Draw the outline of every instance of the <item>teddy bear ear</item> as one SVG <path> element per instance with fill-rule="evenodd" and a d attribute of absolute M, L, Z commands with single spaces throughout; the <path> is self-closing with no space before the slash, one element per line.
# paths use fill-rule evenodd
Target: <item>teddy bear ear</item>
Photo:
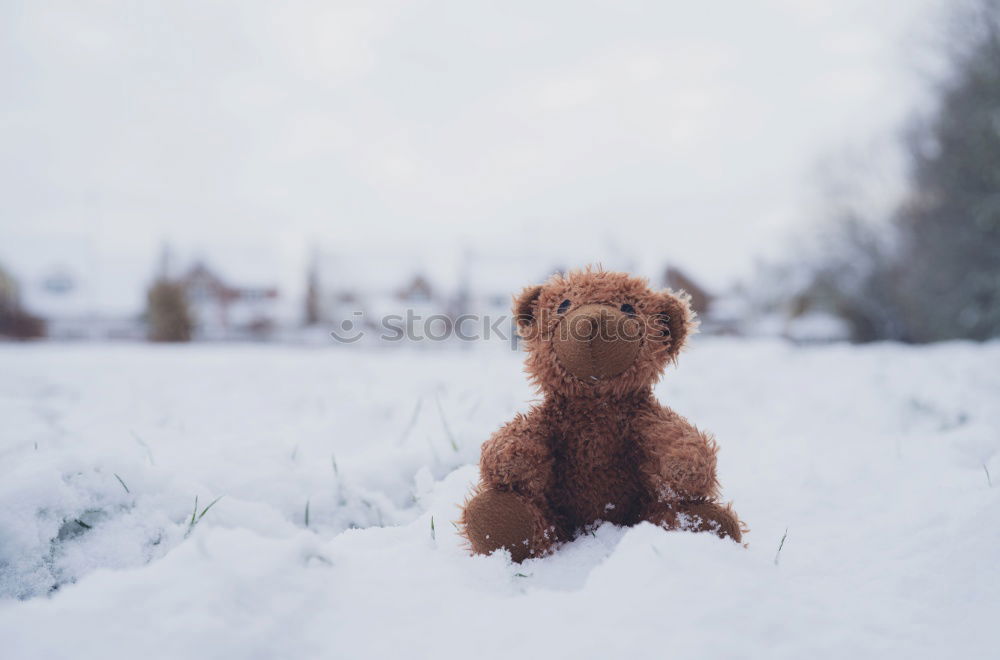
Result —
<path fill-rule="evenodd" d="M 525 288 L 515 299 L 513 309 L 518 328 L 524 329 L 530 326 L 536 321 L 536 312 L 537 302 L 544 287 L 537 285 Z"/>
<path fill-rule="evenodd" d="M 671 353 L 675 355 L 681 348 L 695 324 L 693 311 L 690 306 L 690 295 L 683 291 L 674 291 L 667 289 L 657 294 L 659 301 L 654 318 L 654 326 L 660 333 L 662 340 L 671 342 Z"/>

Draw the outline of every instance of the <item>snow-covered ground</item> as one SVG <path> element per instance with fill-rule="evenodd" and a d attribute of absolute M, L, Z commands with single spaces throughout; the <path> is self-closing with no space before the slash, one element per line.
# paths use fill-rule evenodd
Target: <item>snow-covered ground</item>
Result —
<path fill-rule="evenodd" d="M 893 345 L 796 348 L 780 343 L 697 339 L 657 389 L 661 400 L 718 436 L 724 492 L 751 528 L 746 549 L 713 536 L 606 525 L 549 557 L 513 566 L 505 556 L 469 557 L 451 525 L 476 474 L 479 443 L 532 398 L 515 353 L 494 347 L 447 351 L 367 350 L 237 346 L 0 345 L 0 658 L 374 658 L 997 657 L 1000 577 L 1000 345 L 947 344 L 920 349 Z"/>

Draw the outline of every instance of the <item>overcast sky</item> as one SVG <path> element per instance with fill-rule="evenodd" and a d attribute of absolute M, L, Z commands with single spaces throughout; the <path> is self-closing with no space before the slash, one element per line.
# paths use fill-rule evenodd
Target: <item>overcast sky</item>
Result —
<path fill-rule="evenodd" d="M 911 61 L 939 6 L 929 0 L 770 0 L 718 2 L 474 2 L 189 1 L 7 2 L 0 7 L 1 195 L 0 260 L 26 279 L 85 252 L 100 301 L 135 302 L 163 240 L 187 255 L 203 254 L 237 278 L 277 282 L 294 295 L 311 245 L 349 251 L 412 250 L 440 256 L 464 246 L 499 252 L 547 252 L 581 263 L 634 252 L 646 266 L 672 260 L 717 287 L 739 276 L 777 241 L 811 222 L 808 187 L 818 161 L 843 149 L 887 144 L 925 91 Z"/>

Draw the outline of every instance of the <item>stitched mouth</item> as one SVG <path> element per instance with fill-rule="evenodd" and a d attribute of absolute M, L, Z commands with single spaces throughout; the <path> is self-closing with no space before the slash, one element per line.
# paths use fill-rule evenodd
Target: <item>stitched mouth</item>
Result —
<path fill-rule="evenodd" d="M 554 350 L 561 365 L 575 377 L 586 382 L 592 382 L 614 377 L 624 372 L 635 362 L 641 343 L 638 321 L 610 305 L 586 304 L 572 311 L 561 320 L 552 338 Z"/>

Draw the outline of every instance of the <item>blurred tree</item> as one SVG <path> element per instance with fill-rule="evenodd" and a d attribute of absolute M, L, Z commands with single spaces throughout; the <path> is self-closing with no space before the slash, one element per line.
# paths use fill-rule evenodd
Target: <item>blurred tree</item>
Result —
<path fill-rule="evenodd" d="M 18 339 L 29 339 L 43 336 L 45 332 L 45 324 L 41 319 L 25 311 L 21 305 L 19 289 L 17 280 L 0 265 L 0 337 L 8 337 Z"/>
<path fill-rule="evenodd" d="M 147 299 L 148 336 L 151 341 L 162 342 L 185 342 L 191 339 L 193 324 L 184 289 L 180 284 L 160 277 L 149 289 Z"/>
<path fill-rule="evenodd" d="M 319 323 L 321 319 L 319 298 L 320 292 L 317 258 L 314 255 L 307 272 L 307 288 L 305 297 L 304 324 L 310 326 Z"/>
<path fill-rule="evenodd" d="M 805 288 L 793 303 L 793 317 L 817 307 L 828 311 L 845 320 L 849 327 L 851 341 L 864 342 L 886 339 L 898 340 L 906 339 L 905 322 L 900 316 L 896 288 L 899 276 L 892 249 L 886 236 L 867 220 L 845 209 L 834 221 L 834 229 L 825 244 L 827 252 L 824 259 L 818 260 Z"/>
<path fill-rule="evenodd" d="M 910 156 L 910 180 L 902 202 L 890 214 L 891 224 L 874 222 L 870 219 L 882 214 L 870 211 L 862 190 L 872 186 L 863 168 L 827 172 L 824 177 L 826 214 L 831 221 L 820 234 L 819 249 L 794 256 L 788 267 L 808 274 L 787 286 L 783 294 L 792 316 L 816 309 L 834 314 L 847 321 L 854 341 L 893 340 L 924 342 L 963 338 L 981 340 L 1000 336 L 1000 0 L 973 0 L 954 13 L 956 20 L 950 35 L 949 73 L 940 89 L 938 106 L 929 120 L 914 124 L 906 138 Z"/>
<path fill-rule="evenodd" d="M 896 213 L 895 224 L 899 234 L 899 303 L 906 322 L 907 340 L 921 342 L 958 338 L 983 339 L 1000 336 L 1000 3 L 996 0 L 977 0 L 971 9 L 960 13 L 952 39 L 953 76 L 943 90 L 938 111 L 932 120 L 912 130 L 908 140 L 912 157 L 912 193 Z"/>

